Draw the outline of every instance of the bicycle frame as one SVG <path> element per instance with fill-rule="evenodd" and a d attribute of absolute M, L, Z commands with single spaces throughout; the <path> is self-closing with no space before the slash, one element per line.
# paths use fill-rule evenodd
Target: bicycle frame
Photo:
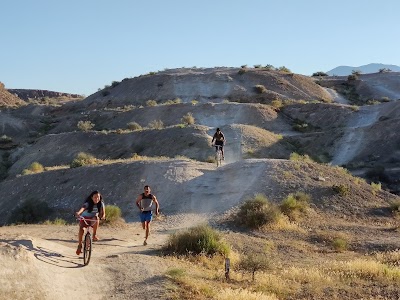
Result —
<path fill-rule="evenodd" d="M 82 228 L 84 231 L 83 236 L 84 234 L 83 245 L 84 265 L 88 265 L 90 261 L 92 249 L 93 240 L 92 239 L 92 233 L 94 222 L 98 221 L 96 220 L 87 219 L 81 216 L 79 216 L 78 220 L 84 222 L 87 226 Z"/>
<path fill-rule="evenodd" d="M 220 145 L 215 145 L 216 148 L 217 146 L 217 150 L 215 156 L 217 167 L 222 165 L 222 146 Z"/>

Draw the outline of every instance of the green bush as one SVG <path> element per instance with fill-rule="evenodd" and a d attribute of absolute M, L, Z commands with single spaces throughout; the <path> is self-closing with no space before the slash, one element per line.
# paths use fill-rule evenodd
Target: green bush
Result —
<path fill-rule="evenodd" d="M 90 130 L 95 126 L 92 122 L 88 121 L 79 121 L 77 124 L 78 129 L 80 129 L 80 130 L 85 132 Z"/>
<path fill-rule="evenodd" d="M 283 214 L 288 215 L 289 219 L 294 220 L 298 219 L 301 215 L 301 214 L 306 212 L 309 206 L 310 198 L 310 196 L 302 192 L 297 192 L 294 194 L 290 194 L 285 198 L 280 206 L 280 208 Z"/>
<path fill-rule="evenodd" d="M 193 125 L 195 122 L 195 120 L 192 114 L 193 113 L 188 112 L 187 114 L 183 116 L 181 120 L 182 122 L 183 123 L 187 125 Z"/>
<path fill-rule="evenodd" d="M 169 238 L 164 250 L 170 253 L 177 255 L 195 255 L 204 254 L 208 255 L 221 254 L 227 256 L 230 252 L 230 248 L 226 243 L 222 241 L 219 233 L 207 225 L 199 225 L 199 226 L 191 228 L 185 231 L 172 234 Z"/>
<path fill-rule="evenodd" d="M 341 196 L 345 196 L 349 195 L 350 191 L 350 187 L 348 185 L 344 185 L 340 184 L 341 185 L 333 185 L 332 187 L 333 191 Z"/>
<path fill-rule="evenodd" d="M 332 246 L 336 251 L 341 252 L 342 252 L 348 249 L 348 243 L 345 239 L 339 238 L 335 238 L 332 242 Z"/>
<path fill-rule="evenodd" d="M 74 168 L 83 166 L 88 165 L 94 165 L 98 163 L 100 161 L 91 155 L 83 152 L 80 152 L 72 162 L 71 161 L 70 168 Z"/>
<path fill-rule="evenodd" d="M 28 199 L 19 206 L 16 207 L 12 212 L 9 219 L 9 223 L 18 224 L 31 224 L 36 223 L 43 222 L 48 219 L 49 216 L 53 211 L 45 201 L 39 201 L 35 199 Z"/>
<path fill-rule="evenodd" d="M 120 220 L 122 215 L 121 210 L 118 206 L 114 205 L 106 205 L 105 209 L 106 215 L 106 223 L 112 224 Z"/>
<path fill-rule="evenodd" d="M 240 207 L 236 217 L 238 223 L 246 226 L 252 229 L 259 229 L 264 226 L 268 224 L 272 224 L 276 222 L 279 218 L 280 214 L 279 208 L 275 205 L 270 202 L 265 195 L 261 194 L 255 194 L 254 198 L 246 200 Z"/>
<path fill-rule="evenodd" d="M 313 72 L 312 77 L 315 77 L 328 76 L 328 74 L 324 72 L 320 71 L 314 73 Z"/>

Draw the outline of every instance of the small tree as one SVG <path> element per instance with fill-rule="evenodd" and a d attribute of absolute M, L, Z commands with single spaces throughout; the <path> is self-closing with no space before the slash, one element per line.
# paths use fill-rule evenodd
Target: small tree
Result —
<path fill-rule="evenodd" d="M 247 272 L 252 274 L 252 281 L 256 280 L 255 279 L 255 273 L 259 271 L 266 271 L 271 268 L 270 267 L 270 263 L 265 254 L 249 254 L 241 259 L 239 263 L 236 268 L 238 270 L 243 272 Z"/>

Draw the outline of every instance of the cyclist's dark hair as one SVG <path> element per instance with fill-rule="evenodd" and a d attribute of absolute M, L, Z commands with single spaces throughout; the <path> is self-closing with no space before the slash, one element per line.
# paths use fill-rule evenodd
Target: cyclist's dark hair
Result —
<path fill-rule="evenodd" d="M 220 128 L 217 128 L 216 131 L 220 131 Z"/>
<path fill-rule="evenodd" d="M 99 191 L 95 190 L 89 195 L 85 201 L 85 204 L 87 201 L 88 205 L 88 212 L 92 212 L 94 205 L 94 203 L 92 197 L 93 195 L 98 194 L 100 195 L 100 200 L 97 205 L 98 205 L 98 208 L 101 207 L 101 203 L 103 200 L 103 198 Z"/>

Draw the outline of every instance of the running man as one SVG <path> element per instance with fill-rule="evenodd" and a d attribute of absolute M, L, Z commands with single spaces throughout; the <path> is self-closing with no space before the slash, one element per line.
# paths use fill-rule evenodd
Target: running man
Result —
<path fill-rule="evenodd" d="M 147 245 L 147 241 L 150 231 L 150 223 L 152 220 L 153 213 L 152 212 L 152 207 L 153 203 L 155 203 L 156 209 L 156 215 L 160 214 L 159 213 L 159 204 L 157 199 L 155 195 L 151 194 L 151 189 L 147 184 L 144 188 L 144 193 L 140 194 L 137 199 L 136 202 L 137 207 L 139 208 L 141 212 L 140 214 L 140 218 L 142 225 L 142 226 L 145 231 L 145 239 L 143 245 Z"/>

